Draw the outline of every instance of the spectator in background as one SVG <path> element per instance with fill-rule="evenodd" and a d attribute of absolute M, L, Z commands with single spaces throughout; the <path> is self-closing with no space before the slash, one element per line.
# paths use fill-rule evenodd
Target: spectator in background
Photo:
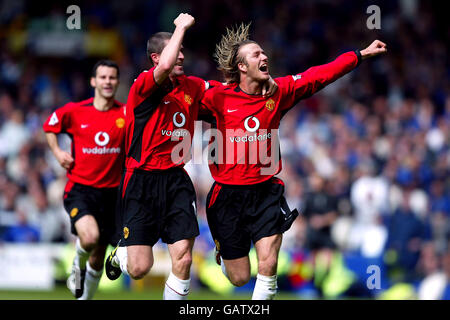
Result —
<path fill-rule="evenodd" d="M 0 131 L 0 155 L 13 157 L 17 155 L 22 147 L 28 140 L 30 137 L 30 133 L 27 127 L 24 122 L 24 115 L 22 110 L 16 110 L 11 111 L 6 121 L 2 127 Z"/>
<path fill-rule="evenodd" d="M 389 186 L 386 180 L 379 176 L 374 175 L 375 168 L 371 165 L 366 163 L 361 163 L 356 169 L 356 177 L 358 177 L 351 186 L 350 197 L 353 209 L 353 220 L 348 241 L 350 249 L 358 251 L 364 256 L 377 256 L 381 255 L 386 239 L 386 230 L 382 223 L 382 215 L 389 212 Z"/>
<path fill-rule="evenodd" d="M 40 238 L 40 232 L 37 228 L 32 226 L 28 223 L 26 214 L 21 210 L 15 208 L 17 220 L 13 225 L 9 226 L 4 233 L 1 239 L 8 242 L 23 243 L 34 243 L 39 242 Z"/>
<path fill-rule="evenodd" d="M 423 278 L 418 285 L 417 293 L 420 300 L 436 300 L 441 298 L 447 284 L 447 276 L 441 267 L 440 258 L 433 243 L 428 241 L 422 248 L 418 265 L 418 270 Z M 441 258 L 445 260 L 445 257 Z"/>
<path fill-rule="evenodd" d="M 409 202 L 410 196 L 410 192 L 405 192 L 400 205 L 395 211 L 393 215 L 389 218 L 387 223 L 388 231 L 388 237 L 386 245 L 386 249 L 394 258 L 389 264 L 390 271 L 398 275 L 398 280 L 408 281 L 409 282 L 417 280 L 417 266 L 422 248 L 430 239 L 430 230 L 426 224 L 418 218 L 412 210 Z"/>
<path fill-rule="evenodd" d="M 441 296 L 438 298 L 446 300 L 450 300 L 450 237 L 448 240 L 448 244 L 447 249 L 442 258 L 442 268 L 445 274 L 446 278 L 446 285 Z"/>
<path fill-rule="evenodd" d="M 19 186 L 8 178 L 4 178 L 0 183 L 0 229 L 1 233 L 5 233 L 10 227 L 21 224 L 20 221 L 22 220 L 18 213 L 16 213 L 17 204 L 17 200 L 19 196 L 20 192 Z M 11 237 L 8 239 L 12 241 Z"/>
<path fill-rule="evenodd" d="M 331 227 L 338 216 L 336 198 L 329 194 L 325 188 L 326 184 L 326 180 L 317 173 L 313 172 L 308 179 L 310 191 L 305 195 L 302 216 L 306 221 L 306 239 L 305 248 L 311 250 L 314 268 L 315 268 L 315 276 L 314 283 L 320 290 L 321 284 L 327 273 L 331 263 L 333 252 L 337 248 L 331 236 Z"/>

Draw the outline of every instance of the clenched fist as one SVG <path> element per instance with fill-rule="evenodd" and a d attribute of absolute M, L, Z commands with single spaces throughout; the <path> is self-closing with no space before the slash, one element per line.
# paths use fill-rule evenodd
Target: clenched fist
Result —
<path fill-rule="evenodd" d="M 360 51 L 362 59 L 364 59 L 386 53 L 387 52 L 387 48 L 386 44 L 378 40 L 374 40 L 367 48 Z"/>
<path fill-rule="evenodd" d="M 62 150 L 58 150 L 55 154 L 55 156 L 62 167 L 68 170 L 73 166 L 74 162 L 74 160 L 72 156 L 68 153 Z"/>
<path fill-rule="evenodd" d="M 194 17 L 186 13 L 181 13 L 174 21 L 175 26 L 178 28 L 184 28 L 185 30 L 189 29 L 193 24 L 194 26 L 195 21 Z"/>

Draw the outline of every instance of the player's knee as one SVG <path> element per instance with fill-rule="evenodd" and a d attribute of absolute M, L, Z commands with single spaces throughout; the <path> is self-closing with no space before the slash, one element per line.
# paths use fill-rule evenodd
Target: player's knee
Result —
<path fill-rule="evenodd" d="M 148 274 L 150 270 L 152 265 L 148 263 L 144 264 L 130 265 L 128 265 L 128 272 L 131 278 L 135 279 L 133 280 L 138 280 L 143 278 Z"/>
<path fill-rule="evenodd" d="M 247 274 L 241 273 L 239 274 L 230 274 L 229 277 L 230 281 L 234 286 L 239 287 L 243 286 L 249 282 L 250 278 L 250 274 Z"/>
<path fill-rule="evenodd" d="M 87 251 L 92 251 L 98 244 L 99 238 L 99 234 L 96 232 L 91 232 L 87 231 L 89 232 L 82 232 L 84 233 L 80 234 L 80 238 L 81 246 Z"/>

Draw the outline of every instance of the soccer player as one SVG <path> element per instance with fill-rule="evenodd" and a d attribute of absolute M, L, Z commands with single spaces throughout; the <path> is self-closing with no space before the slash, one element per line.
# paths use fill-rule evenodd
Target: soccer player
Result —
<path fill-rule="evenodd" d="M 119 190 L 123 234 L 119 244 L 106 261 L 106 273 L 111 280 L 117 279 L 123 271 L 134 279 L 141 279 L 149 272 L 154 262 L 152 246 L 160 239 L 167 244 L 172 263 L 172 269 L 166 282 L 163 297 L 169 300 L 177 300 L 186 299 L 190 289 L 190 270 L 192 259 L 192 248 L 199 231 L 196 215 L 196 196 L 193 184 L 183 167 L 189 155 L 182 155 L 179 161 L 172 161 L 172 150 L 182 139 L 190 139 L 194 132 L 194 122 L 197 118 L 199 99 L 203 96 L 207 83 L 199 78 L 184 75 L 183 64 L 184 58 L 182 44 L 185 32 L 196 22 L 191 15 L 182 13 L 174 20 L 175 28 L 174 33 L 159 32 L 150 37 L 147 43 L 147 57 L 153 65 L 151 69 L 140 74 L 131 87 L 126 107 L 126 151 L 125 170 Z"/>
<path fill-rule="evenodd" d="M 83 300 L 92 298 L 98 286 L 102 273 L 106 247 L 110 243 L 115 244 L 118 239 L 112 239 L 116 231 L 115 218 L 115 207 L 124 159 L 125 119 L 125 108 L 123 104 L 114 99 L 119 83 L 119 68 L 115 62 L 108 60 L 100 60 L 95 64 L 90 82 L 95 91 L 94 97 L 80 102 L 71 102 L 53 112 L 43 125 L 49 147 L 60 164 L 67 172 L 68 181 L 65 188 L 64 197 L 64 206 L 70 217 L 72 234 L 77 235 L 76 246 L 76 253 L 73 263 L 72 272 L 67 281 L 67 285 L 76 298 Z M 72 140 L 71 153 L 61 150 L 56 136 L 61 133 L 67 133 Z"/>
<path fill-rule="evenodd" d="M 363 59 L 386 52 L 386 45 L 377 40 L 364 50 L 344 53 L 331 63 L 310 68 L 302 73 L 276 78 L 278 89 L 272 97 L 268 98 L 261 95 L 262 84 L 269 79 L 269 60 L 262 48 L 255 42 L 248 39 L 249 26 L 242 25 L 236 29 L 228 30 L 216 48 L 215 57 L 229 85 L 212 87 L 206 92 L 201 102 L 202 106 L 214 114 L 218 131 L 224 150 L 216 149 L 214 161 L 210 161 L 209 168 L 215 181 L 207 197 L 207 220 L 218 251 L 217 259 L 224 273 L 235 286 L 242 286 L 250 280 L 250 263 L 248 255 L 252 242 L 256 250 L 258 262 L 258 272 L 252 298 L 256 300 L 274 299 L 277 289 L 277 261 L 283 233 L 289 229 L 299 212 L 290 210 L 283 195 L 284 191 L 284 182 L 275 176 L 281 169 L 277 131 L 282 117 L 302 99 L 309 97 L 313 94 L 357 67 Z"/>

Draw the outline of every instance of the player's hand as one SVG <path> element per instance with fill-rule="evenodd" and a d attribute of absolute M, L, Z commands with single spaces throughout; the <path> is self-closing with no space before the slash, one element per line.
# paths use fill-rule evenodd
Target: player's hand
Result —
<path fill-rule="evenodd" d="M 364 59 L 386 53 L 387 52 L 387 48 L 386 44 L 378 40 L 374 40 L 367 48 L 360 51 L 362 59 L 364 60 Z"/>
<path fill-rule="evenodd" d="M 194 26 L 195 21 L 194 17 L 186 13 L 181 13 L 174 21 L 175 26 L 178 28 L 182 28 L 186 30 L 190 28 L 193 24 Z"/>
<path fill-rule="evenodd" d="M 269 80 L 264 84 L 262 90 L 262 94 L 264 98 L 267 98 L 271 96 L 277 91 L 278 87 L 277 83 L 273 80 L 271 76 L 270 76 Z"/>
<path fill-rule="evenodd" d="M 71 168 L 73 166 L 74 160 L 72 156 L 68 153 L 64 151 L 60 150 L 55 155 L 57 159 L 61 166 L 67 170 Z"/>

